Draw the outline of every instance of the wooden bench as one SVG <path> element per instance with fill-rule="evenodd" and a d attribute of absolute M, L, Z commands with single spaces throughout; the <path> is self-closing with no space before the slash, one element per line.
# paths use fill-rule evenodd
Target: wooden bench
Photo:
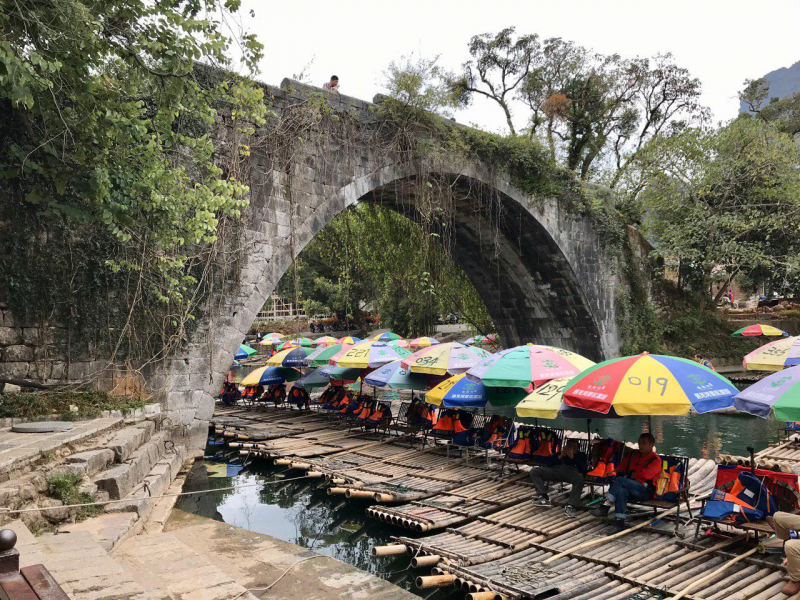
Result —
<path fill-rule="evenodd" d="M 13 531 L 6 529 L 0 531 L 0 600 L 70 600 L 67 595 L 43 565 L 35 565 L 19 569 L 19 551 L 15 549 L 17 538 Z"/>

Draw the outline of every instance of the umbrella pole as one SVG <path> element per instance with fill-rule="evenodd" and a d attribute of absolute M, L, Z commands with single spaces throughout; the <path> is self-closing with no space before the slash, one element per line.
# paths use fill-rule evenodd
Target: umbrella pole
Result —
<path fill-rule="evenodd" d="M 590 451 L 591 449 L 591 419 L 587 419 L 587 437 L 588 447 Z"/>
<path fill-rule="evenodd" d="M 648 422 L 648 432 L 652 434 L 653 429 L 652 424 L 652 416 L 650 415 L 648 415 L 647 424 Z"/>
<path fill-rule="evenodd" d="M 751 474 L 755 475 L 755 464 L 754 451 L 754 447 L 748 445 L 747 449 L 750 455 L 750 462 Z"/>

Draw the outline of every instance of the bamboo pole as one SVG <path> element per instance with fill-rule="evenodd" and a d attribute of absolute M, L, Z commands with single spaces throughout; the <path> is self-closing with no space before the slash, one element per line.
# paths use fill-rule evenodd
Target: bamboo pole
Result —
<path fill-rule="evenodd" d="M 687 594 L 701 585 L 711 580 L 723 572 L 730 567 L 758 551 L 758 546 L 757 546 L 738 556 L 724 564 L 704 577 L 693 582 L 685 587 L 676 595 L 671 598 L 671 600 L 679 600 L 687 595 Z"/>
<path fill-rule="evenodd" d="M 549 564 L 559 559 L 569 555 L 579 550 L 581 550 L 622 537 L 637 530 L 641 529 L 664 517 L 676 512 L 679 507 L 675 507 L 649 520 L 611 535 L 586 542 L 570 548 L 545 560 L 542 564 Z"/>
<path fill-rule="evenodd" d="M 452 585 L 457 577 L 451 574 L 443 574 L 441 575 L 423 576 L 417 577 L 416 582 L 417 588 L 424 589 L 436 587 L 446 587 Z"/>
<path fill-rule="evenodd" d="M 748 534 L 742 534 L 726 540 L 725 540 L 706 549 L 701 551 L 693 552 L 668 564 L 668 568 L 674 568 L 690 562 L 701 557 L 712 553 L 735 543 L 737 543 L 747 538 Z"/>
<path fill-rule="evenodd" d="M 372 553 L 374 557 L 379 557 L 395 555 L 405 554 L 409 548 L 403 544 L 390 544 L 388 545 L 373 546 Z"/>

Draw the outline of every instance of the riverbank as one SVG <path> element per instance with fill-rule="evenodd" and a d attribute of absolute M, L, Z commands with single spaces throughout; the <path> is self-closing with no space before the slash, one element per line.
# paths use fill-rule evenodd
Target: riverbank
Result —
<path fill-rule="evenodd" d="M 271 536 L 255 533 L 242 528 L 175 509 L 164 527 L 164 532 L 171 535 L 196 552 L 212 559 L 216 567 L 228 574 L 238 583 L 262 600 L 330 600 L 342 598 L 380 600 L 393 600 L 416 599 L 414 595 L 384 580 L 328 556 L 317 554 L 301 546 L 286 542 Z"/>

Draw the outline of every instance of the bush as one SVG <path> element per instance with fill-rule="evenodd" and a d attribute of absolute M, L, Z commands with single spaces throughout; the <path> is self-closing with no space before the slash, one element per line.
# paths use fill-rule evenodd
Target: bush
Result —
<path fill-rule="evenodd" d="M 47 495 L 60 501 L 65 505 L 85 504 L 93 502 L 94 498 L 86 492 L 81 492 L 79 489 L 83 479 L 80 475 L 73 473 L 53 475 L 47 479 Z M 81 520 L 98 514 L 102 512 L 102 508 L 97 506 L 88 506 L 77 509 L 76 519 Z"/>
<path fill-rule="evenodd" d="M 105 392 L 95 390 L 89 391 L 78 391 L 61 390 L 55 391 L 26 392 L 13 394 L 0 394 L 0 418 L 11 418 L 28 419 L 41 416 L 50 416 L 57 417 L 63 420 L 69 420 L 80 417 L 94 417 L 106 410 L 117 410 L 130 411 L 144 406 L 144 401 L 126 397 L 113 396 Z M 77 411 L 73 411 L 71 407 L 77 407 Z"/>

